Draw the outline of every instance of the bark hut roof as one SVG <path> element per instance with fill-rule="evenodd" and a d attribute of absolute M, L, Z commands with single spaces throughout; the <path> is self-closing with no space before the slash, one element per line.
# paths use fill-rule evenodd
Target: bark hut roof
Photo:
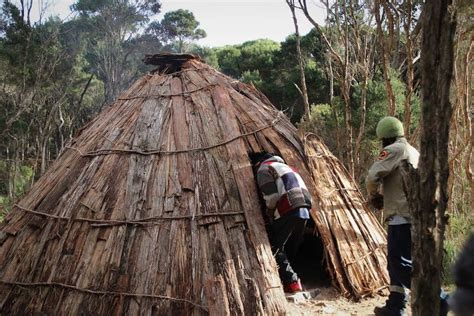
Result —
<path fill-rule="evenodd" d="M 0 314 L 44 313 L 49 314 L 207 314 L 280 314 L 286 311 L 286 302 L 266 234 L 257 189 L 247 153 L 265 150 L 278 153 L 301 173 L 316 202 L 311 214 L 324 243 L 327 265 L 335 285 L 345 296 L 360 297 L 372 294 L 386 285 L 385 237 L 382 229 L 365 205 L 361 194 L 341 164 L 315 135 L 299 136 L 296 129 L 285 116 L 274 108 L 266 97 L 254 88 L 234 80 L 218 72 L 191 55 L 156 55 L 147 57 L 147 61 L 159 65 L 158 71 L 140 78 L 111 105 L 85 126 L 23 199 L 17 203 L 0 226 Z"/>

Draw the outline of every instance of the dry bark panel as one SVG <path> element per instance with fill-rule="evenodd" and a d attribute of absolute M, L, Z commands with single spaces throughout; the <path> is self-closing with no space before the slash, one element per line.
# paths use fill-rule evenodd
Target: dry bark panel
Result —
<path fill-rule="evenodd" d="M 238 82 L 218 72 L 191 56 L 179 55 L 175 65 L 171 55 L 165 55 L 166 67 L 140 79 L 121 95 L 117 101 L 84 127 L 44 175 L 12 210 L 0 226 L 0 314 L 97 314 L 156 315 L 285 314 L 286 302 L 266 233 L 257 189 L 248 153 L 263 150 L 277 152 L 292 165 L 299 169 L 316 201 L 312 214 L 326 247 L 327 261 L 336 286 L 346 295 L 357 297 L 372 294 L 386 283 L 385 242 L 382 230 L 375 219 L 364 206 L 362 197 L 342 166 L 316 138 L 306 138 L 304 145 L 290 121 L 273 107 L 265 96 L 252 87 Z M 161 57 L 147 58 L 157 64 Z"/>
<path fill-rule="evenodd" d="M 318 224 L 318 229 L 324 243 L 326 256 L 330 266 L 329 271 L 337 285 L 345 296 L 354 296 L 358 298 L 370 295 L 385 288 L 389 280 L 386 268 L 386 243 L 385 232 L 367 206 L 361 193 L 356 186 L 350 175 L 331 153 L 327 147 L 314 135 L 309 134 L 304 139 L 306 152 L 316 188 L 318 205 L 312 212 L 313 217 L 317 219 L 317 223 L 324 223 L 324 225 Z"/>

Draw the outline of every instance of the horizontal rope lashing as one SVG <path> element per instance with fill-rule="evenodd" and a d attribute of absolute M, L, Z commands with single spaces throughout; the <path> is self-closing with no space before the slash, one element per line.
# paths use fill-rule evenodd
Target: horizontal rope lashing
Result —
<path fill-rule="evenodd" d="M 231 216 L 238 215 L 244 215 L 245 213 L 241 211 L 239 212 L 230 212 L 212 213 L 189 215 L 176 216 L 150 217 L 141 219 L 133 220 L 108 220 L 85 218 L 73 218 L 55 215 L 47 213 L 31 210 L 23 207 L 17 204 L 16 203 L 13 207 L 28 213 L 34 214 L 40 216 L 45 216 L 51 218 L 62 220 L 95 223 L 91 226 L 98 227 L 110 226 L 125 225 L 146 225 L 155 224 L 164 220 L 197 219 L 207 217 Z"/>
<path fill-rule="evenodd" d="M 147 95 L 143 96 L 123 97 L 119 97 L 118 100 L 123 100 L 144 99 L 149 98 L 166 97 L 181 96 L 186 95 L 213 87 L 217 85 L 218 84 L 212 84 L 192 90 L 188 91 L 184 91 L 180 93 L 165 93 L 159 94 L 161 93 Z"/>
<path fill-rule="evenodd" d="M 143 293 L 136 293 L 118 292 L 97 290 L 82 288 L 57 282 L 18 282 L 12 281 L 0 280 L 0 283 L 7 285 L 13 286 L 26 287 L 58 287 L 85 293 L 103 296 L 105 295 L 112 296 L 139 297 L 155 299 L 168 300 L 175 302 L 184 303 L 190 304 L 203 310 L 208 311 L 206 307 L 203 306 L 186 299 L 170 297 L 171 296 L 149 294 Z"/>
<path fill-rule="evenodd" d="M 93 157 L 103 155 L 124 153 L 144 155 L 167 155 L 200 151 L 208 150 L 211 149 L 228 144 L 229 143 L 244 137 L 252 135 L 257 133 L 268 128 L 272 127 L 281 120 L 282 116 L 279 114 L 277 118 L 270 124 L 253 131 L 239 135 L 217 144 L 198 148 L 194 148 L 179 150 L 170 151 L 166 150 L 155 150 L 145 151 L 129 149 L 102 149 L 94 151 L 91 151 L 84 153 L 77 148 L 70 146 L 65 146 L 65 148 L 74 150 L 78 152 L 82 157 Z"/>

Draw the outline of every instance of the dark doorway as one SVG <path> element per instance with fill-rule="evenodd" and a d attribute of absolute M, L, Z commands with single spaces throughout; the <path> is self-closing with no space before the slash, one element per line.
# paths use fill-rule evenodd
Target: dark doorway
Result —
<path fill-rule="evenodd" d="M 311 219 L 308 221 L 303 240 L 296 251 L 289 259 L 293 268 L 300 278 L 304 288 L 309 289 L 320 287 L 327 287 L 331 285 L 331 279 L 327 269 L 327 264 L 324 258 L 324 246 L 321 238 L 316 231 L 314 221 Z"/>
<path fill-rule="evenodd" d="M 312 289 L 320 287 L 326 287 L 331 286 L 331 278 L 328 271 L 326 262 L 324 258 L 324 246 L 322 241 L 317 232 L 315 223 L 313 219 L 308 219 L 302 241 L 295 240 L 294 238 L 290 238 L 285 246 L 285 251 L 290 262 L 291 266 L 301 280 L 304 289 Z M 265 202 L 261 194 L 259 194 L 261 213 L 265 223 L 265 227 L 271 244 L 271 226 L 273 214 L 269 214 L 266 210 Z"/>

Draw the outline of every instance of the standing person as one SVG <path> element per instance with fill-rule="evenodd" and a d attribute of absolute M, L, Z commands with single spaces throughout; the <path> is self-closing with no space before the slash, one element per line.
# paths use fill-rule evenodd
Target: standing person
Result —
<path fill-rule="evenodd" d="M 251 154 L 250 157 L 257 174 L 257 181 L 259 189 L 265 202 L 270 221 L 270 241 L 272 246 L 272 250 L 275 255 L 280 277 L 284 286 L 285 292 L 290 293 L 302 291 L 301 281 L 291 266 L 288 257 L 288 250 L 289 239 L 293 245 L 292 251 L 295 253 L 299 244 L 302 240 L 306 223 L 309 218 L 309 210 L 311 207 L 311 197 L 304 182 L 301 177 L 294 169 L 287 165 L 281 157 L 264 152 Z"/>
<path fill-rule="evenodd" d="M 405 290 L 410 288 L 412 267 L 411 250 L 411 215 L 407 199 L 404 192 L 400 165 L 403 160 L 407 161 L 416 169 L 418 165 L 419 155 L 417 150 L 409 144 L 404 136 L 403 124 L 396 118 L 388 116 L 380 120 L 376 129 L 377 137 L 382 141 L 383 147 L 376 162 L 370 167 L 366 180 L 366 185 L 370 203 L 377 209 L 384 209 L 384 222 L 388 224 L 387 249 L 387 258 L 390 281 L 390 294 L 384 306 L 374 308 L 375 315 L 392 316 L 404 315 L 407 298 Z M 446 315 L 448 308 L 445 293 L 441 291 L 440 315 Z"/>

